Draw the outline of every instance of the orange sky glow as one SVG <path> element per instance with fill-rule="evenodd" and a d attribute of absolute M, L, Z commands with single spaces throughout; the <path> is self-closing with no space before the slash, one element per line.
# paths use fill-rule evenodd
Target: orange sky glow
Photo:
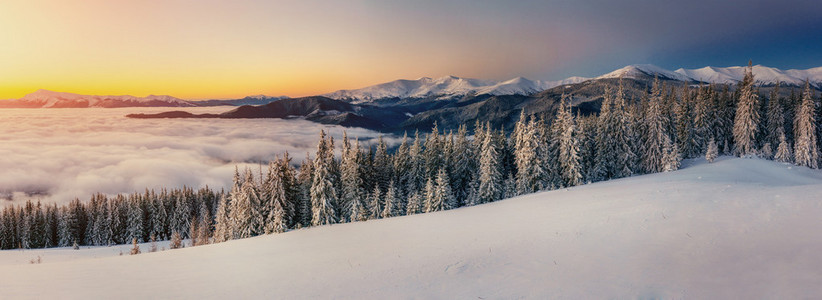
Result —
<path fill-rule="evenodd" d="M 367 1 L 193 1 L 112 1 L 92 0 L 64 1 L 10 0 L 0 4 L 0 84 L 0 99 L 18 98 L 39 89 L 88 94 L 129 94 L 137 96 L 165 94 L 188 99 L 231 98 L 257 94 L 299 96 L 319 94 L 345 88 L 356 88 L 396 79 L 453 75 L 491 79 L 503 79 L 540 71 L 524 58 L 550 64 L 558 52 L 572 52 L 546 41 L 529 47 L 514 47 L 517 41 L 533 38 L 534 33 L 518 29 L 529 25 L 516 23 L 503 26 L 488 23 L 450 20 L 464 18 L 483 18 L 481 13 L 461 17 L 448 14 L 428 14 L 406 7 L 406 14 L 393 14 L 394 8 Z"/>

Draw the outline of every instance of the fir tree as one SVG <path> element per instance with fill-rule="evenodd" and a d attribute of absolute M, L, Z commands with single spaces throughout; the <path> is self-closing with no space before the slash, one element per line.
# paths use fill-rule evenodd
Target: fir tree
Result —
<path fill-rule="evenodd" d="M 790 146 L 787 141 L 784 132 L 781 132 L 779 138 L 779 142 L 776 153 L 774 159 L 779 162 L 784 162 L 789 163 L 793 161 L 793 157 Z"/>
<path fill-rule="evenodd" d="M 565 186 L 574 186 L 582 183 L 582 171 L 580 167 L 580 159 L 578 155 L 579 150 L 575 123 L 570 108 L 570 99 L 564 94 L 557 113 L 555 124 L 558 135 L 554 138 L 557 138 L 557 142 L 559 155 L 558 160 L 560 166 L 562 179 Z"/>
<path fill-rule="evenodd" d="M 708 144 L 708 146 L 705 157 L 708 162 L 711 163 L 717 158 L 718 154 L 718 148 L 714 139 L 712 138 L 711 138 Z"/>
<path fill-rule="evenodd" d="M 785 112 L 779 97 L 779 84 L 778 82 L 772 91 L 768 102 L 766 118 L 766 135 L 765 141 L 773 145 L 778 145 L 780 142 L 780 132 L 784 135 L 785 125 Z"/>
<path fill-rule="evenodd" d="M 332 224 L 337 223 L 336 212 L 334 205 L 337 201 L 337 196 L 332 179 L 333 151 L 333 144 L 330 140 L 326 138 L 325 132 L 321 130 L 320 140 L 318 144 L 317 157 L 315 158 L 313 180 L 310 192 L 312 219 L 311 224 L 315 226 Z"/>
<path fill-rule="evenodd" d="M 526 194 L 535 192 L 543 189 L 544 175 L 543 165 L 538 154 L 539 140 L 536 123 L 533 119 L 529 123 L 523 110 L 520 119 L 516 124 L 512 137 L 514 145 L 514 150 L 516 169 L 517 194 Z"/>
<path fill-rule="evenodd" d="M 215 219 L 214 242 L 218 243 L 226 241 L 232 239 L 233 235 L 231 230 L 231 226 L 229 216 L 230 198 L 224 195 L 220 199 L 218 203 L 217 214 L 216 212 Z"/>
<path fill-rule="evenodd" d="M 654 173 L 664 171 L 664 154 L 663 147 L 668 134 L 665 129 L 665 125 L 669 119 L 663 114 L 660 106 L 662 100 L 660 83 L 658 79 L 654 79 L 651 96 L 645 114 L 644 132 L 645 131 L 643 152 L 644 156 L 644 168 L 647 172 Z"/>
<path fill-rule="evenodd" d="M 795 133 L 794 156 L 795 164 L 799 166 L 805 166 L 814 169 L 818 168 L 818 160 L 817 135 L 816 137 L 817 126 L 815 120 L 815 105 L 810 92 L 810 86 L 808 81 L 806 81 L 801 103 L 796 114 L 796 118 L 794 122 Z"/>
<path fill-rule="evenodd" d="M 663 147 L 664 157 L 663 155 L 664 168 L 664 172 L 668 172 L 678 170 L 680 166 L 681 156 L 679 149 L 677 144 L 672 142 L 666 135 L 664 138 Z"/>
<path fill-rule="evenodd" d="M 478 190 L 471 202 L 472 205 L 496 201 L 501 199 L 503 190 L 501 185 L 503 177 L 500 171 L 499 153 L 493 140 L 490 129 L 486 129 L 485 134 L 482 136 L 483 140 L 479 141 L 481 144 L 481 149 L 478 182 L 476 186 Z M 425 210 L 428 211 L 428 205 Z"/>
<path fill-rule="evenodd" d="M 369 204 L 369 219 L 378 219 L 382 216 L 381 193 L 379 185 L 375 185 L 374 190 L 370 195 L 368 200 Z"/>
<path fill-rule="evenodd" d="M 436 180 L 434 184 L 432 196 L 427 202 L 426 212 L 446 210 L 453 208 L 454 199 L 447 174 L 444 169 L 440 169 L 437 174 Z"/>
<path fill-rule="evenodd" d="M 387 218 L 400 215 L 399 212 L 398 202 L 393 180 L 389 184 L 388 188 L 385 193 L 384 198 L 384 206 L 382 212 L 382 218 Z"/>
<path fill-rule="evenodd" d="M 360 153 L 359 141 L 355 141 L 354 147 L 343 151 L 342 156 L 341 169 L 342 193 L 341 197 L 346 209 L 348 213 L 345 213 L 350 221 L 357 221 L 362 219 L 363 209 L 363 202 L 365 197 L 365 193 L 361 176 L 360 166 L 358 157 Z"/>
<path fill-rule="evenodd" d="M 733 137 L 735 145 L 735 153 L 739 156 L 747 156 L 756 155 L 757 150 L 756 143 L 757 134 L 759 123 L 758 96 L 753 89 L 754 79 L 750 61 L 744 77 L 740 83 L 738 92 L 739 96 L 738 101 L 738 105 L 734 121 L 733 133 Z"/>
<path fill-rule="evenodd" d="M 135 239 L 139 242 L 142 242 L 143 222 L 142 216 L 143 214 L 142 210 L 139 204 L 135 198 L 129 201 L 130 205 L 128 207 L 128 239 L 131 240 Z"/>
<path fill-rule="evenodd" d="M 418 192 L 414 192 L 416 193 L 411 194 L 408 199 L 408 203 L 406 209 L 406 215 L 413 215 L 418 213 L 421 212 L 422 204 L 422 200 L 420 195 Z"/>

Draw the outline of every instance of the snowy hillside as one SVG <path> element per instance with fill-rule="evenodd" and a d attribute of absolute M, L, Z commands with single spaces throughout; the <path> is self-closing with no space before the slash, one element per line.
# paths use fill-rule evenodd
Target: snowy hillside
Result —
<path fill-rule="evenodd" d="M 398 80 L 354 90 L 341 90 L 323 95 L 330 98 L 340 100 L 349 100 L 355 103 L 366 102 L 374 100 L 392 98 L 416 98 L 460 96 L 471 93 L 497 95 L 528 95 L 557 86 L 585 81 L 588 78 L 574 77 L 558 81 L 535 81 L 520 77 L 500 82 L 450 76 L 433 79 L 426 77 L 415 80 Z"/>
<path fill-rule="evenodd" d="M 780 299 L 812 298 L 822 294 L 822 235 L 818 234 L 822 224 L 822 172 L 763 160 L 724 157 L 713 164 L 686 161 L 686 168 L 672 173 L 662 173 L 603 182 L 567 189 L 534 194 L 479 206 L 420 215 L 319 227 L 205 246 L 131 256 L 119 256 L 119 249 L 0 251 L 0 288 L 3 298 L 46 298 L 77 299 L 121 297 L 128 298 L 223 298 L 246 299 L 344 298 L 353 299 L 415 298 L 471 299 L 554 298 L 601 298 Z M 42 264 L 29 264 L 29 259 L 40 255 Z"/>

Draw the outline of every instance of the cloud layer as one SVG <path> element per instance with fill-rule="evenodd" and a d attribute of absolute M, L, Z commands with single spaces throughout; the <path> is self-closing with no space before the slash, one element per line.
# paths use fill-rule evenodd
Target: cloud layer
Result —
<path fill-rule="evenodd" d="M 121 109 L 0 109 L 0 193 L 5 198 L 14 198 L 15 202 L 29 198 L 41 199 L 46 202 L 64 203 L 74 198 L 87 199 L 92 193 L 99 192 L 110 194 L 141 191 L 147 188 L 172 188 L 184 186 L 197 187 L 208 186 L 217 189 L 229 186 L 236 165 L 256 167 L 258 162 L 266 162 L 285 151 L 289 152 L 296 162 L 302 161 L 307 151 L 314 152 L 320 129 L 325 129 L 338 141 L 345 129 L 351 137 L 371 138 L 380 134 L 369 130 L 322 125 L 302 120 L 260 119 L 235 120 L 201 119 L 165 119 L 143 120 L 124 118 L 127 113 L 155 113 L 168 108 L 125 108 Z M 186 109 L 195 113 L 212 113 L 224 111 L 224 107 Z M 0 206 L 9 202 L 1 201 Z"/>

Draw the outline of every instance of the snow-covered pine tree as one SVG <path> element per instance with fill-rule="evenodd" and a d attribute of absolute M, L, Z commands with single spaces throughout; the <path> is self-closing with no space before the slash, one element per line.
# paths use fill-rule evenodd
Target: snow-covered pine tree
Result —
<path fill-rule="evenodd" d="M 387 146 L 381 134 L 378 138 L 378 143 L 374 157 L 373 166 L 374 173 L 371 175 L 375 177 L 377 183 L 380 187 L 381 191 L 387 189 L 389 182 L 392 178 L 393 170 L 392 172 L 393 164 L 387 150 Z"/>
<path fill-rule="evenodd" d="M 408 203 L 406 209 L 406 215 L 413 215 L 421 212 L 422 204 L 422 200 L 420 194 L 416 192 L 410 195 L 409 194 Z"/>
<path fill-rule="evenodd" d="M 503 177 L 500 171 L 500 158 L 499 153 L 494 142 L 490 128 L 485 128 L 486 132 L 482 135 L 481 146 L 479 172 L 476 197 L 471 203 L 474 204 L 480 204 L 500 200 L 503 192 L 502 184 L 503 182 Z M 427 205 L 425 211 L 429 211 Z"/>
<path fill-rule="evenodd" d="M 400 213 L 396 191 L 393 180 L 390 181 L 387 189 L 384 195 L 384 206 L 381 214 L 383 218 L 387 218 L 396 216 L 400 215 Z"/>
<path fill-rule="evenodd" d="M 436 184 L 433 178 L 429 177 L 425 184 L 424 191 L 425 195 L 424 197 L 423 212 L 427 213 L 433 211 L 433 202 L 435 201 L 436 191 Z"/>
<path fill-rule="evenodd" d="M 738 100 L 738 104 L 734 121 L 733 132 L 733 137 L 735 145 L 735 152 L 739 157 L 756 155 L 757 151 L 756 141 L 759 122 L 759 105 L 758 96 L 753 88 L 754 80 L 751 63 L 749 61 L 749 65 L 746 71 L 743 80 L 740 82 L 738 92 L 739 96 Z"/>
<path fill-rule="evenodd" d="M 777 82 L 772 91 L 768 100 L 767 112 L 765 120 L 766 124 L 765 141 L 773 145 L 778 145 L 780 142 L 780 131 L 784 135 L 785 123 L 785 113 L 779 95 L 779 82 Z"/>
<path fill-rule="evenodd" d="M 450 171 L 451 169 L 451 176 L 452 186 L 457 203 L 457 206 L 465 205 L 469 192 L 469 187 L 470 183 L 473 179 L 477 164 L 476 154 L 477 152 L 471 140 L 468 139 L 467 132 L 467 127 L 461 124 L 458 129 L 456 138 L 454 143 Z"/>
<path fill-rule="evenodd" d="M 819 152 L 817 146 L 817 125 L 815 121 L 815 104 L 810 91 L 809 81 L 806 82 L 800 105 L 797 111 L 794 123 L 795 134 L 794 155 L 795 164 L 799 166 L 805 166 L 814 169 L 818 168 L 818 160 Z"/>
<path fill-rule="evenodd" d="M 680 99 L 675 104 L 675 110 L 676 130 L 674 131 L 676 135 L 676 142 L 681 150 L 682 149 L 685 157 L 691 157 L 695 156 L 697 151 L 695 143 L 693 118 L 692 113 L 692 94 L 686 84 L 681 92 Z"/>
<path fill-rule="evenodd" d="M 708 162 L 711 163 L 717 158 L 718 154 L 718 148 L 714 138 L 711 138 L 708 144 L 708 146 L 705 157 Z"/>
<path fill-rule="evenodd" d="M 381 217 L 382 213 L 381 197 L 382 197 L 379 185 L 375 185 L 374 190 L 370 195 L 368 199 L 369 219 L 378 219 Z"/>
<path fill-rule="evenodd" d="M 259 207 L 259 193 L 252 172 L 247 169 L 244 176 L 245 178 L 239 190 L 239 193 L 231 195 L 231 202 L 232 206 L 230 210 L 230 218 L 232 225 L 233 239 L 239 239 L 246 238 L 258 235 L 262 232 L 262 218 Z"/>
<path fill-rule="evenodd" d="M 361 176 L 359 157 L 361 149 L 358 140 L 356 140 L 352 149 L 351 147 L 342 153 L 341 168 L 341 189 L 342 187 L 341 203 L 347 205 L 340 209 L 347 211 L 343 214 L 350 221 L 359 221 L 364 217 L 363 202 L 365 199 L 365 192 Z"/>
<path fill-rule="evenodd" d="M 620 161 L 622 148 L 618 143 L 624 142 L 620 136 L 621 134 L 622 121 L 616 113 L 616 103 L 610 86 L 606 86 L 603 100 L 598 118 L 596 124 L 596 131 L 587 134 L 595 134 L 595 153 L 585 153 L 583 146 L 583 158 L 594 159 L 594 163 L 587 177 L 590 182 L 605 180 L 618 177 L 617 173 L 622 171 L 621 167 L 617 165 Z"/>
<path fill-rule="evenodd" d="M 680 168 L 681 155 L 677 144 L 672 142 L 668 136 L 666 135 L 663 142 L 663 150 L 664 154 L 663 158 L 664 168 L 664 172 L 676 171 Z"/>
<path fill-rule="evenodd" d="M 311 187 L 313 183 L 314 165 L 309 153 L 306 153 L 305 159 L 302 161 L 297 178 L 297 182 L 300 190 L 299 199 L 296 201 L 298 205 L 296 211 L 296 220 L 297 226 L 305 227 L 310 225 L 312 217 L 311 204 Z"/>
<path fill-rule="evenodd" d="M 564 186 L 573 186 L 581 184 L 583 179 L 580 164 L 580 159 L 578 155 L 579 149 L 576 130 L 577 131 L 573 115 L 571 114 L 570 99 L 567 95 L 563 95 L 560 104 L 555 122 L 559 133 L 557 137 L 557 142 L 559 155 L 558 160 L 561 171 L 561 176 Z"/>
<path fill-rule="evenodd" d="M 143 213 L 141 208 L 137 199 L 133 198 L 129 200 L 128 211 L 128 226 L 127 224 L 128 240 L 137 239 L 138 242 L 142 242 L 143 222 Z"/>
<path fill-rule="evenodd" d="M 598 160 L 597 155 L 597 140 L 598 118 L 595 116 L 582 116 L 578 113 L 576 118 L 577 138 L 579 149 L 578 155 L 580 159 L 580 168 L 582 176 L 582 183 L 602 180 L 602 171 L 596 168 Z"/>
<path fill-rule="evenodd" d="M 230 197 L 224 194 L 219 198 L 217 212 L 215 217 L 214 243 L 224 242 L 233 238 L 231 223 L 229 216 L 229 208 L 231 205 L 229 201 Z"/>
<path fill-rule="evenodd" d="M 429 212 L 447 210 L 453 208 L 452 206 L 455 202 L 452 191 L 450 187 L 450 181 L 444 169 L 440 169 L 437 173 L 436 180 L 434 184 L 434 188 L 433 197 L 427 202 L 426 212 Z"/>
<path fill-rule="evenodd" d="M 182 193 L 178 192 L 174 194 L 175 201 L 174 210 L 172 216 L 171 224 L 172 230 L 178 232 L 182 237 L 184 239 L 188 237 L 188 231 L 190 226 L 191 214 L 191 210 L 189 206 Z M 246 172 L 250 175 L 252 173 Z"/>
<path fill-rule="evenodd" d="M 402 176 L 407 178 L 403 180 L 407 183 L 406 189 L 407 193 L 410 194 L 421 192 L 424 187 L 426 178 L 426 174 L 422 148 L 419 133 L 416 131 L 414 140 L 410 147 L 409 152 L 410 161 L 409 162 L 409 171 Z"/>
<path fill-rule="evenodd" d="M 168 216 L 163 200 L 155 196 L 152 191 L 152 196 L 151 196 L 154 213 L 152 215 L 153 219 L 152 224 L 153 224 L 152 233 L 155 237 L 160 240 L 164 240 L 168 238 Z"/>
<path fill-rule="evenodd" d="M 693 132 L 694 152 L 689 154 L 695 157 L 707 152 L 708 144 L 711 139 L 714 139 L 713 134 L 713 120 L 711 91 L 709 87 L 700 86 L 697 93 L 693 111 Z"/>
<path fill-rule="evenodd" d="M 263 232 L 267 234 L 286 232 L 288 221 L 286 215 L 286 211 L 287 201 L 283 181 L 277 167 L 272 162 L 269 173 L 264 189 L 267 190 L 267 199 L 261 199 L 264 207 L 262 211 L 266 212 L 263 223 Z"/>
<path fill-rule="evenodd" d="M 332 179 L 333 149 L 333 145 L 327 137 L 324 131 L 321 131 L 320 140 L 318 144 L 317 153 L 314 164 L 314 169 L 313 180 L 310 192 L 312 219 L 311 223 L 315 226 L 332 224 L 337 223 L 336 214 L 336 209 L 334 205 L 337 201 L 337 196 Z"/>
<path fill-rule="evenodd" d="M 784 131 L 780 133 L 779 138 L 779 142 L 776 153 L 773 159 L 779 162 L 784 162 L 789 163 L 793 161 L 793 155 L 791 151 L 791 148 L 786 139 Z"/>
<path fill-rule="evenodd" d="M 618 107 L 613 111 L 619 115 L 619 119 L 620 125 L 618 129 L 619 133 L 617 137 L 617 146 L 621 148 L 619 151 L 622 157 L 617 158 L 617 167 L 621 169 L 616 173 L 617 177 L 625 177 L 630 176 L 639 171 L 639 158 L 638 154 L 639 150 L 639 143 L 635 133 L 640 131 L 635 129 L 636 119 L 633 111 L 635 108 L 626 103 L 623 81 L 620 79 L 615 99 L 615 103 Z"/>
<path fill-rule="evenodd" d="M 544 177 L 543 163 L 538 155 L 539 139 L 536 122 L 533 118 L 529 121 L 523 110 L 512 134 L 514 146 L 514 151 L 516 170 L 516 190 L 519 195 L 532 193 L 543 189 Z"/>
<path fill-rule="evenodd" d="M 401 143 L 396 150 L 393 156 L 392 162 L 394 171 L 392 179 L 395 182 L 398 193 L 403 194 L 407 191 L 408 183 L 406 175 L 411 168 L 410 145 L 408 139 L 407 133 L 405 133 Z"/>
<path fill-rule="evenodd" d="M 668 117 L 662 113 L 661 106 L 662 96 L 662 92 L 658 78 L 655 78 L 650 99 L 645 114 L 645 119 L 644 128 L 645 134 L 643 140 L 644 168 L 647 172 L 654 173 L 664 171 L 664 157 L 665 153 L 663 149 L 666 138 L 670 139 L 665 129 L 665 125 L 668 121 Z"/>
<path fill-rule="evenodd" d="M 431 133 L 427 135 L 425 140 L 423 154 L 426 170 L 425 178 L 436 176 L 437 170 L 442 166 L 444 161 L 443 156 L 443 147 L 444 141 L 440 137 L 437 123 L 435 122 Z"/>

